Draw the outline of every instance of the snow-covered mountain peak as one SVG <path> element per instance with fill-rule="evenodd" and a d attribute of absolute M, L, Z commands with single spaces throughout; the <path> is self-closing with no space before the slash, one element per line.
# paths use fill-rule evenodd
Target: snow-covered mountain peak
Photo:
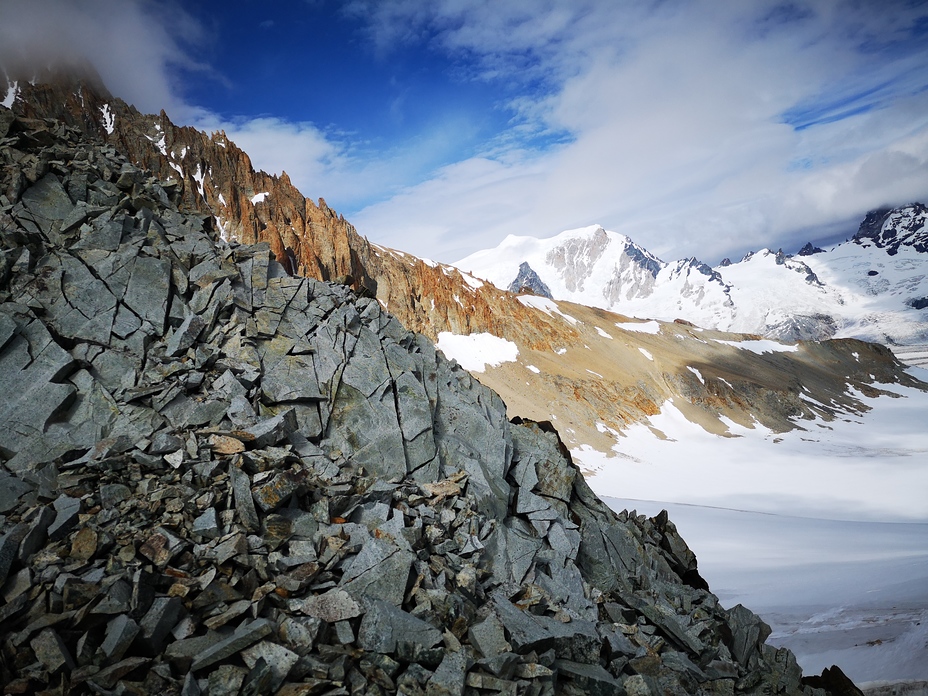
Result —
<path fill-rule="evenodd" d="M 608 309 L 618 302 L 648 296 L 653 292 L 659 274 L 667 264 L 624 235 L 606 230 L 600 224 L 569 230 L 547 239 L 509 236 L 496 248 L 479 252 L 453 264 L 463 270 L 470 270 L 501 288 L 520 289 L 526 278 L 539 279 L 534 285 L 550 289 L 551 296 Z"/>
<path fill-rule="evenodd" d="M 928 213 L 927 206 L 917 203 L 898 208 L 870 212 L 852 241 L 824 250 L 809 244 L 800 256 L 766 248 L 747 253 L 738 263 L 727 261 L 712 269 L 694 257 L 665 263 L 624 235 L 606 230 L 598 225 L 567 231 L 548 239 L 509 237 L 496 249 L 479 252 L 454 264 L 498 286 L 516 292 L 526 288 L 538 294 L 631 315 L 671 321 L 678 318 L 720 330 L 760 334 L 783 340 L 819 340 L 831 337 L 856 337 L 889 344 L 912 344 L 928 342 Z"/>

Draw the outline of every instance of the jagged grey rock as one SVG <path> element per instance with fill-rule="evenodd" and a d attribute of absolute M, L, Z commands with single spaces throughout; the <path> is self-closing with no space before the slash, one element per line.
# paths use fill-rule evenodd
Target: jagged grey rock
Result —
<path fill-rule="evenodd" d="M 140 631 L 138 624 L 131 618 L 123 614 L 111 620 L 107 625 L 105 638 L 99 649 L 105 657 L 106 665 L 118 662 L 124 655 Z"/>
<path fill-rule="evenodd" d="M 379 600 L 372 600 L 369 604 L 360 625 L 358 636 L 358 643 L 363 649 L 383 653 L 395 652 L 399 643 L 414 644 L 423 649 L 430 649 L 442 640 L 442 633 L 436 628 L 389 603 Z"/>

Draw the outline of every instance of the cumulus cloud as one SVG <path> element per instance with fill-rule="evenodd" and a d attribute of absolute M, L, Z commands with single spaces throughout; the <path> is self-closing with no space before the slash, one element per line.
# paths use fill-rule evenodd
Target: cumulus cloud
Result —
<path fill-rule="evenodd" d="M 480 79 L 495 79 L 528 55 L 535 64 L 529 79 L 545 76 L 540 89 L 526 90 L 512 106 L 531 132 L 568 133 L 565 145 L 540 150 L 530 141 L 510 141 L 491 166 L 480 159 L 441 169 L 434 178 L 355 215 L 359 228 L 401 247 L 406 229 L 414 228 L 423 254 L 448 259 L 464 250 L 492 246 L 507 233 L 545 236 L 595 221 L 631 235 L 657 253 L 669 257 L 697 254 L 711 261 L 749 247 L 797 245 L 802 235 L 832 233 L 836 221 L 849 225 L 870 207 L 926 197 L 928 54 L 922 46 L 925 9 L 899 3 L 893 11 L 855 2 L 733 3 L 702 2 L 641 4 L 548 2 L 551 21 L 521 19 L 518 2 L 501 14 L 497 4 L 470 2 L 409 3 L 401 1 L 368 4 L 370 31 L 384 42 L 418 40 L 422 33 L 433 35 L 437 51 L 479 56 Z M 470 195 L 485 195 L 477 218 Z"/>

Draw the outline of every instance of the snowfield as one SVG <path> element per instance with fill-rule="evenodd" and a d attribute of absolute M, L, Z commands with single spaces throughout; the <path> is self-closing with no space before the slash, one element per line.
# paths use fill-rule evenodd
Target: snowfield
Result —
<path fill-rule="evenodd" d="M 831 422 L 802 422 L 807 430 L 776 434 L 758 426 L 751 430 L 729 423 L 730 437 L 713 436 L 689 421 L 670 403 L 647 424 L 634 425 L 621 437 L 611 458 L 584 447 L 571 451 L 576 463 L 588 471 L 590 486 L 615 509 L 632 509 L 653 516 L 665 507 L 698 558 L 700 571 L 727 608 L 742 603 L 761 615 L 774 629 L 770 642 L 793 649 L 806 673 L 816 673 L 836 663 L 857 683 L 928 678 L 928 429 L 924 427 L 928 393 L 895 385 L 883 385 L 899 397 L 859 398 L 872 408 L 861 416 L 846 416 Z M 915 377 L 928 381 L 928 369 L 908 368 Z"/>
<path fill-rule="evenodd" d="M 467 335 L 456 335 L 449 332 L 441 332 L 438 336 L 437 346 L 445 355 L 449 359 L 454 359 L 466 370 L 479 373 L 484 372 L 487 366 L 495 367 L 507 362 L 513 362 L 517 359 L 519 352 L 515 343 L 488 333 L 479 333 Z"/>

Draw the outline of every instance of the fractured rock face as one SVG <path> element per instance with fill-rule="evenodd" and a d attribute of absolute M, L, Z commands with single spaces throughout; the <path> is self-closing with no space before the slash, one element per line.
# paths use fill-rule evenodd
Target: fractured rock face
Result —
<path fill-rule="evenodd" d="M 4 166 L 0 221 L 0 382 L 8 390 L 0 414 L 3 509 L 0 513 L 0 680 L 14 693 L 63 688 L 78 693 L 396 693 L 763 693 L 812 694 L 790 654 L 765 645 L 766 626 L 747 609 L 724 610 L 698 575 L 695 559 L 666 516 L 616 515 L 595 497 L 563 451 L 557 435 L 535 424 L 507 422 L 504 402 L 367 298 L 359 299 L 344 286 L 289 276 L 267 245 L 244 246 L 219 242 L 201 215 L 180 213 L 164 184 L 61 125 L 14 120 L 0 149 Z"/>

